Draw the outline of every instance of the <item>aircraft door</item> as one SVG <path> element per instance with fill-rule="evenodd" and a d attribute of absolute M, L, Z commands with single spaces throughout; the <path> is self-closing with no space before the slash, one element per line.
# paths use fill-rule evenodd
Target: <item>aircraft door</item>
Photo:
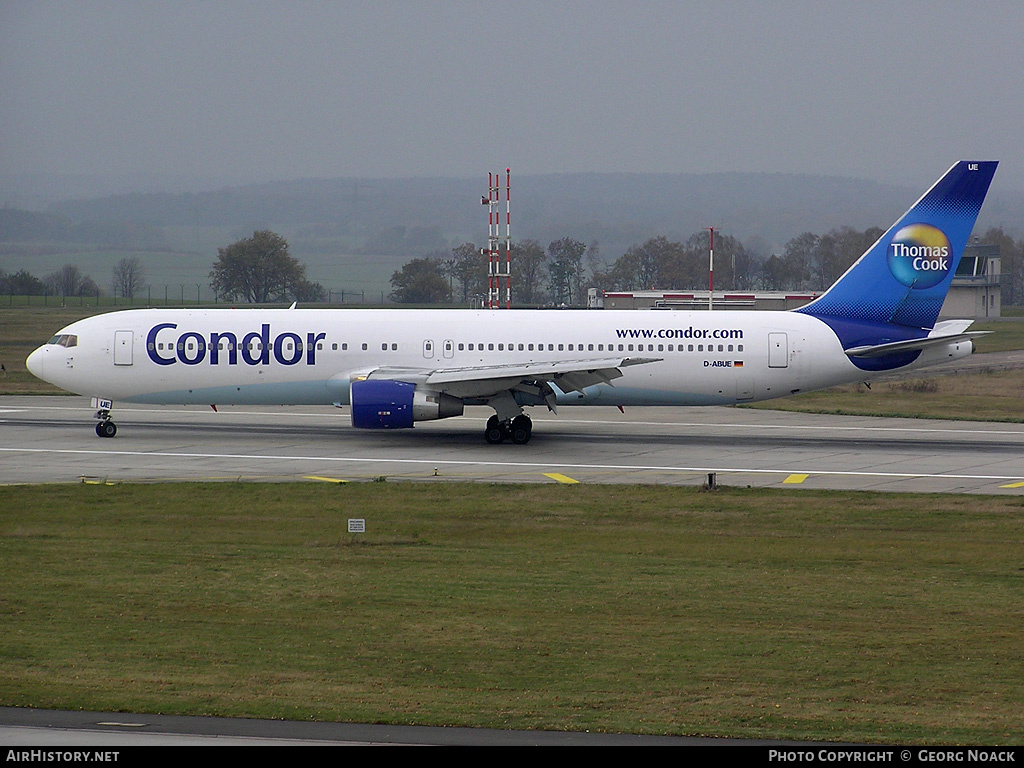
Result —
<path fill-rule="evenodd" d="M 453 358 L 454 354 L 454 342 L 451 340 L 445 340 L 443 344 L 443 356 L 446 358 Z"/>
<path fill-rule="evenodd" d="M 133 363 L 133 331 L 129 330 L 123 330 L 115 332 L 113 359 L 114 366 L 131 366 Z"/>
<path fill-rule="evenodd" d="M 429 359 L 433 359 L 434 355 L 434 342 L 428 339 L 423 341 L 423 357 Z"/>
<path fill-rule="evenodd" d="M 768 368 L 787 368 L 789 355 L 787 333 L 778 332 L 769 334 Z"/>

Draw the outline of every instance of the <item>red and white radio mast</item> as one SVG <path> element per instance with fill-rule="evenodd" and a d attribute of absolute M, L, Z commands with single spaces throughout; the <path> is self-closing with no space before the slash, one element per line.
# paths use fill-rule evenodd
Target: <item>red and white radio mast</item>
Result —
<path fill-rule="evenodd" d="M 500 235 L 501 226 L 500 205 L 501 200 L 500 173 L 489 173 L 488 195 L 480 201 L 488 206 L 488 247 L 481 252 L 488 255 L 489 264 L 488 268 L 489 286 L 488 290 L 487 307 L 496 309 L 502 307 L 501 292 L 502 277 L 505 284 L 505 295 L 504 302 L 505 308 L 511 308 L 511 249 L 510 226 L 510 169 L 507 168 L 505 178 L 505 232 L 503 239 Z M 502 238 L 504 242 L 505 257 L 503 262 L 500 246 Z"/>
<path fill-rule="evenodd" d="M 709 227 L 710 235 L 709 264 L 709 312 L 713 307 L 713 282 L 714 260 L 714 227 Z"/>

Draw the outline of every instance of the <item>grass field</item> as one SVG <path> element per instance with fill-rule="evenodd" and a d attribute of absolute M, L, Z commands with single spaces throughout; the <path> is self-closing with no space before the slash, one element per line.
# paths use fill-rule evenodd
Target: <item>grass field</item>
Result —
<path fill-rule="evenodd" d="M 762 403 L 745 407 L 811 413 L 987 421 L 1024 422 L 1024 370 L 984 371 L 873 383 L 870 388 L 862 384 L 853 384 Z"/>
<path fill-rule="evenodd" d="M 1019 744 L 1024 736 L 1024 558 L 1024 506 L 1019 498 L 898 494 L 791 492 L 640 487 L 436 485 L 367 483 L 341 485 L 253 484 L 0 487 L 0 705 L 372 722 L 899 743 Z M 357 539 L 346 532 L 346 519 L 365 517 L 368 531 Z"/>

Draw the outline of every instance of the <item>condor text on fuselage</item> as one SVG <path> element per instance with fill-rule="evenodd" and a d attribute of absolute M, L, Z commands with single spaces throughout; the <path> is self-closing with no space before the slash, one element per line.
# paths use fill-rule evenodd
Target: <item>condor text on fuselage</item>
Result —
<path fill-rule="evenodd" d="M 158 365 L 167 366 L 178 362 L 188 365 L 198 365 L 207 361 L 210 365 L 237 365 L 240 361 L 250 366 L 269 365 L 272 353 L 275 363 L 288 366 L 296 365 L 304 361 L 306 365 L 315 365 L 317 346 L 327 335 L 323 332 L 306 332 L 304 341 L 299 334 L 291 332 L 272 335 L 270 323 L 263 323 L 260 330 L 244 334 L 240 344 L 236 333 L 225 331 L 213 331 L 206 335 L 193 331 L 184 332 L 175 338 L 172 332 L 179 327 L 177 323 L 165 322 L 154 325 L 146 335 L 146 350 L 150 359 Z"/>

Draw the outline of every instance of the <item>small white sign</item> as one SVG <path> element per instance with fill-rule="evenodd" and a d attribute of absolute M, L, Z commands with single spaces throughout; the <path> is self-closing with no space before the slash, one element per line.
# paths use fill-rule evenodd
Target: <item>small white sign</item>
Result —
<path fill-rule="evenodd" d="M 348 533 L 365 533 L 365 519 L 348 519 Z"/>

